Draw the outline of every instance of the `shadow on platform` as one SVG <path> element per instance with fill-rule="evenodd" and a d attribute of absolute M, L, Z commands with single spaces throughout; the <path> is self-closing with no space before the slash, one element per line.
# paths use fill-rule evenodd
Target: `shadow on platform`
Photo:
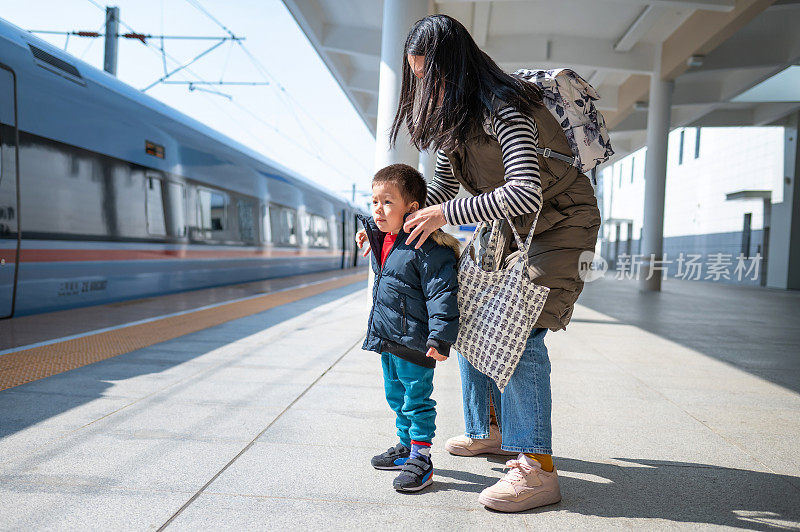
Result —
<path fill-rule="evenodd" d="M 0 440 L 29 427 L 71 411 L 81 412 L 80 407 L 102 397 L 106 401 L 128 404 L 137 397 L 137 389 L 128 390 L 126 380 L 150 375 L 154 379 L 164 379 L 164 387 L 172 383 L 163 374 L 172 368 L 269 328 L 364 288 L 364 281 L 355 283 L 273 308 L 256 314 L 235 320 L 235 328 L 229 322 L 167 341 L 5 390 L 0 392 Z M 64 432 L 80 427 L 84 422 L 73 417 Z M 121 385 L 126 394 L 116 395 L 111 389 Z M 142 390 L 152 387 L 152 381 L 142 386 Z M 89 413 L 85 423 L 95 421 Z M 230 358 L 228 364 L 236 364 L 238 359 Z M 178 392 L 181 385 L 170 389 Z M 221 370 L 227 366 L 223 365 L 216 369 Z"/>
<path fill-rule="evenodd" d="M 661 292 L 640 292 L 637 281 L 616 279 L 608 274 L 604 279 L 586 284 L 577 303 L 615 319 L 622 323 L 634 326 L 735 366 L 745 371 L 794 391 L 800 394 L 800 357 L 797 350 L 800 343 L 800 328 L 796 325 L 800 316 L 800 291 L 742 287 L 718 283 L 664 279 Z M 585 320 L 592 322 L 610 323 L 602 320 Z"/>
<path fill-rule="evenodd" d="M 621 458 L 613 459 L 630 465 L 622 465 L 556 457 L 555 462 L 559 469 L 561 490 L 565 497 L 559 505 L 530 510 L 529 514 L 559 510 L 582 515 L 612 518 L 655 519 L 684 523 L 717 525 L 752 530 L 800 530 L 800 478 L 786 475 L 687 462 Z M 457 490 L 476 494 L 496 481 L 497 477 L 461 471 L 436 468 L 437 481 L 431 491 Z M 500 465 L 505 461 L 492 456 L 488 461 Z M 504 468 L 495 466 L 492 470 L 501 474 Z"/>

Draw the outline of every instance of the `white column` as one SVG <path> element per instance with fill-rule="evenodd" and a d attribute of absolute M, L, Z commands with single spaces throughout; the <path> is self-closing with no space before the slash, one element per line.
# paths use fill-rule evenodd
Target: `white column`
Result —
<path fill-rule="evenodd" d="M 419 164 L 418 168 L 425 178 L 426 182 L 430 182 L 434 178 L 435 164 L 435 152 L 427 151 L 419 152 Z"/>
<path fill-rule="evenodd" d="M 651 75 L 647 127 L 647 146 L 645 166 L 645 189 L 643 227 L 641 248 L 642 262 L 640 273 L 640 291 L 660 291 L 662 271 L 656 270 L 648 281 L 651 264 L 650 259 L 652 254 L 657 262 L 663 259 L 663 238 L 665 191 L 667 160 L 668 137 L 670 129 L 670 121 L 671 101 L 674 82 L 662 80 L 660 74 L 661 54 L 659 46 L 655 59 L 656 71 Z"/>
<path fill-rule="evenodd" d="M 798 137 L 800 133 L 800 112 L 795 112 L 788 120 L 784 131 L 784 161 L 783 202 L 771 204 L 768 245 L 762 247 L 769 250 L 762 259 L 767 261 L 767 287 L 784 289 L 800 289 L 800 183 L 800 143 Z"/>
<path fill-rule="evenodd" d="M 419 162 L 419 152 L 409 142 L 406 127 L 401 127 L 394 149 L 389 147 L 389 131 L 397 109 L 401 87 L 404 56 L 404 46 L 407 35 L 414 23 L 428 15 L 429 4 L 428 0 L 384 0 L 381 47 L 381 56 L 376 134 L 375 171 L 394 163 L 405 163 L 417 169 Z M 368 297 L 371 302 L 374 273 L 370 267 L 368 279 Z"/>
<path fill-rule="evenodd" d="M 407 35 L 413 24 L 428 15 L 428 0 L 384 0 L 378 106 L 376 137 L 375 170 L 394 163 L 405 163 L 417 169 L 420 153 L 409 143 L 406 128 L 401 128 L 395 147 L 390 149 L 388 136 L 390 128 L 396 112 L 400 94 L 404 56 L 403 49 Z"/>

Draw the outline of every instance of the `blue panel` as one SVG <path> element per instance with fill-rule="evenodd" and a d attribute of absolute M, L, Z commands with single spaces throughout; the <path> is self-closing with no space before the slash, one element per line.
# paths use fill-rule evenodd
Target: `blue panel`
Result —
<path fill-rule="evenodd" d="M 16 186 L 17 188 L 15 155 L 17 147 L 14 135 L 15 116 L 14 103 L 15 90 L 13 73 L 0 67 L 0 122 L 7 125 L 0 125 L 0 318 L 10 316 L 13 308 L 14 284 L 16 265 L 17 239 L 18 230 L 17 221 Z"/>
<path fill-rule="evenodd" d="M 297 257 L 239 260 L 187 260 L 59 262 L 41 263 L 26 263 L 19 278 L 17 303 L 15 316 L 101 304 L 123 300 L 135 299 L 184 291 L 329 270 L 339 269 L 341 260 L 339 255 L 331 257 Z"/>

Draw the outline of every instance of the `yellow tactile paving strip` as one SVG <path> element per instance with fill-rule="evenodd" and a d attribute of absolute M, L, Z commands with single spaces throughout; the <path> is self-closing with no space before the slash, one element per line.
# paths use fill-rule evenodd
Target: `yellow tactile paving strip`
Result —
<path fill-rule="evenodd" d="M 366 279 L 367 273 L 358 273 L 311 285 L 217 306 L 155 321 L 73 339 L 58 343 L 29 349 L 0 356 L 0 391 L 149 346 L 233 320 L 244 317 Z"/>

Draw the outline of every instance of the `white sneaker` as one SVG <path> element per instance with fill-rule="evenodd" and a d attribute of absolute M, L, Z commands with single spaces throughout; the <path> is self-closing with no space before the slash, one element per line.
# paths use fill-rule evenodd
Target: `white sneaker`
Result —
<path fill-rule="evenodd" d="M 483 439 L 475 439 L 464 435 L 451 438 L 445 443 L 445 449 L 451 454 L 459 456 L 474 456 L 482 454 L 512 455 L 516 455 L 517 451 L 505 451 L 501 449 L 502 438 L 499 429 L 496 425 L 491 424 L 489 438 Z"/>
<path fill-rule="evenodd" d="M 520 453 L 517 459 L 508 461 L 505 466 L 510 470 L 496 484 L 483 490 L 479 496 L 478 501 L 486 507 L 503 512 L 518 512 L 559 502 L 561 498 L 557 472 L 555 467 L 552 472 L 544 471 L 538 461 L 532 459 Z"/>

